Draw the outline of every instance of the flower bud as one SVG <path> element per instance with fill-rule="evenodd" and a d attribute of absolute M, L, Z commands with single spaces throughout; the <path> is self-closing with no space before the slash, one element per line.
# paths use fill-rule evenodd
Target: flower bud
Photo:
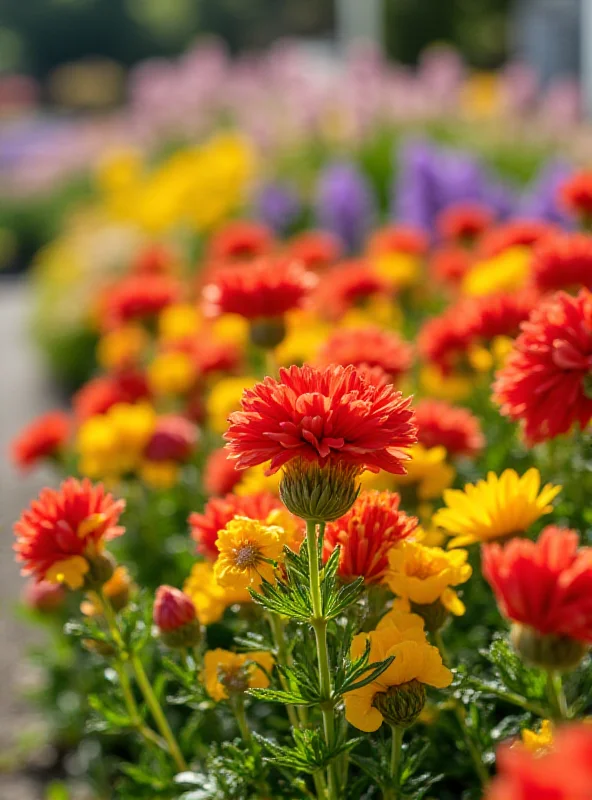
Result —
<path fill-rule="evenodd" d="M 517 623 L 512 625 L 510 637 L 514 648 L 526 664 L 548 670 L 568 671 L 577 667 L 589 650 L 589 646 L 585 643 L 566 636 L 554 634 L 543 634 L 528 626 Z"/>
<path fill-rule="evenodd" d="M 66 596 L 66 592 L 64 588 L 61 584 L 43 580 L 38 582 L 33 580 L 27 584 L 23 593 L 23 601 L 26 606 L 42 614 L 52 614 L 63 606 Z"/>
<path fill-rule="evenodd" d="M 425 685 L 414 679 L 408 682 L 395 686 L 390 687 L 386 692 L 379 692 L 374 696 L 373 705 L 382 715 L 385 721 L 389 724 L 404 728 L 410 727 L 417 719 L 425 705 L 426 699 Z"/>
<path fill-rule="evenodd" d="M 252 321 L 250 327 L 250 339 L 253 344 L 264 349 L 272 350 L 280 344 L 284 340 L 286 333 L 286 326 L 283 317 L 274 317 L 272 318 L 262 318 Z"/>
<path fill-rule="evenodd" d="M 197 443 L 198 437 L 198 430 L 192 422 L 182 416 L 172 414 L 161 417 L 157 421 L 156 426 L 151 438 L 148 443 L 144 452 L 144 457 L 151 461 L 166 461 L 183 462 L 189 458 Z"/>
<path fill-rule="evenodd" d="M 89 590 L 97 590 L 102 588 L 104 584 L 110 580 L 114 573 L 116 563 L 111 553 L 102 553 L 91 557 L 87 556 L 87 560 L 89 565 L 89 570 L 86 574 L 84 584 L 85 588 Z"/>
<path fill-rule="evenodd" d="M 359 494 L 360 485 L 357 479 L 360 471 L 359 466 L 329 462 L 324 466 L 301 459 L 294 459 L 285 466 L 279 489 L 281 500 L 291 513 L 303 519 L 318 522 L 328 522 L 336 520 L 348 512 Z"/>
<path fill-rule="evenodd" d="M 81 643 L 87 651 L 88 651 L 104 657 L 110 657 L 115 655 L 117 651 L 114 646 L 107 642 L 88 638 L 84 638 Z"/>
<path fill-rule="evenodd" d="M 161 639 L 167 647 L 174 648 L 192 647 L 198 643 L 200 638 L 200 626 L 196 614 L 195 606 L 190 598 L 180 590 L 164 585 L 158 588 L 155 599 L 153 615 L 154 622 L 158 628 Z"/>
<path fill-rule="evenodd" d="M 421 604 L 410 601 L 410 608 L 411 612 L 418 615 L 424 620 L 425 626 L 425 630 L 430 633 L 434 633 L 438 631 L 444 626 L 448 619 L 449 613 L 439 598 L 435 601 L 428 604 Z"/>

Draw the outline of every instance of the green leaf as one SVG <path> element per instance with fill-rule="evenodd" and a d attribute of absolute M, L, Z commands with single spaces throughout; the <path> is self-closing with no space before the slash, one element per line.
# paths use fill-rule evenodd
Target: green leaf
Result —
<path fill-rule="evenodd" d="M 307 699 L 297 692 L 269 689 L 250 689 L 247 693 L 257 699 L 268 702 L 274 702 L 291 705 L 312 706 L 318 702 L 318 698 L 312 699 Z"/>
<path fill-rule="evenodd" d="M 354 748 L 362 739 L 343 740 L 339 741 L 331 748 L 326 745 L 322 731 L 307 729 L 303 730 L 293 729 L 293 735 L 295 747 L 282 746 L 263 737 L 255 734 L 256 739 L 264 749 L 264 760 L 272 763 L 277 766 L 301 772 L 312 774 L 324 768 L 340 755 Z"/>

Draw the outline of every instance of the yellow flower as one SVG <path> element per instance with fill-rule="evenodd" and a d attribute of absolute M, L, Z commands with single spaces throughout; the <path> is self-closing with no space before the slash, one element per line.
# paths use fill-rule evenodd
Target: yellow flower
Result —
<path fill-rule="evenodd" d="M 377 273 L 381 277 L 397 288 L 409 287 L 417 283 L 421 276 L 422 268 L 422 260 L 416 255 L 403 252 L 390 252 L 374 256 L 372 262 Z"/>
<path fill-rule="evenodd" d="M 180 473 L 180 467 L 177 461 L 159 461 L 143 460 L 139 466 L 139 474 L 141 479 L 149 486 L 154 489 L 166 490 L 174 486 L 178 482 Z"/>
<path fill-rule="evenodd" d="M 157 395 L 169 395 L 183 394 L 189 391 L 196 378 L 196 367 L 188 354 L 181 352 L 170 351 L 158 354 L 149 366 L 147 371 L 147 375 L 150 388 Z"/>
<path fill-rule="evenodd" d="M 501 81 L 494 72 L 480 71 L 472 74 L 465 81 L 461 95 L 461 104 L 464 111 L 471 117 L 483 118 L 492 117 L 499 113 L 500 105 L 503 98 Z"/>
<path fill-rule="evenodd" d="M 256 378 L 249 376 L 242 377 L 227 377 L 216 382 L 212 388 L 206 402 L 206 408 L 209 424 L 212 430 L 220 434 L 224 433 L 228 426 L 228 415 L 240 408 L 240 402 L 244 389 L 249 388 L 256 383 Z"/>
<path fill-rule="evenodd" d="M 393 592 L 404 601 L 399 607 L 409 607 L 429 605 L 439 601 L 446 610 L 457 616 L 465 613 L 465 607 L 452 587 L 466 582 L 472 574 L 472 568 L 467 562 L 468 552 L 464 550 L 456 550 L 449 552 L 437 547 L 429 547 L 417 542 L 403 541 L 393 547 L 388 553 L 389 565 L 386 581 Z"/>
<path fill-rule="evenodd" d="M 243 317 L 237 314 L 224 314 L 210 323 L 213 336 L 223 342 L 233 343 L 243 349 L 245 342 L 249 340 L 249 322 Z"/>
<path fill-rule="evenodd" d="M 415 626 L 407 628 L 395 625 L 384 625 L 381 629 L 355 636 L 352 643 L 351 656 L 356 659 L 362 655 L 368 641 L 370 642 L 370 662 L 381 661 L 393 656 L 394 660 L 378 678 L 367 685 L 344 695 L 346 718 L 354 727 L 367 732 L 376 731 L 384 721 L 406 727 L 416 720 L 425 703 L 425 685 L 443 688 L 451 684 L 453 674 L 444 666 L 438 649 L 428 644 L 423 633 Z"/>
<path fill-rule="evenodd" d="M 285 531 L 278 526 L 265 524 L 257 520 L 237 516 L 227 524 L 225 528 L 219 531 L 216 543 L 219 551 L 219 555 L 214 565 L 214 574 L 220 585 L 238 589 L 259 588 L 263 578 L 269 582 L 275 582 L 275 565 L 281 558 L 286 536 Z"/>
<path fill-rule="evenodd" d="M 182 590 L 190 597 L 194 604 L 198 618 L 201 624 L 208 625 L 220 620 L 228 607 L 235 604 L 253 602 L 247 589 L 235 590 L 229 587 L 222 587 L 218 582 L 214 574 L 213 565 L 208 562 L 197 562 L 192 568 L 190 575 L 185 582 Z"/>
<path fill-rule="evenodd" d="M 437 365 L 431 364 L 425 364 L 420 371 L 420 382 L 423 393 L 428 396 L 451 401 L 452 402 L 461 401 L 471 395 L 475 388 L 475 384 L 474 380 L 466 376 L 455 373 L 445 374 L 441 371 Z"/>
<path fill-rule="evenodd" d="M 422 500 L 432 499 L 441 496 L 443 491 L 451 486 L 455 477 L 455 469 L 446 462 L 447 452 L 445 448 L 441 446 L 426 448 L 419 444 L 407 449 L 412 460 L 405 462 L 407 474 L 396 476 L 395 481 L 399 485 L 416 487 L 417 497 Z"/>
<path fill-rule="evenodd" d="M 538 732 L 527 729 L 521 730 L 521 742 L 522 746 L 532 753 L 539 754 L 543 751 L 550 749 L 553 745 L 554 741 L 554 726 L 550 720 L 543 720 L 541 724 Z"/>
<path fill-rule="evenodd" d="M 273 656 L 268 652 L 257 652 L 235 653 L 220 648 L 207 651 L 204 657 L 204 667 L 201 675 L 201 679 L 205 686 L 207 693 L 217 702 L 228 699 L 233 694 L 242 693 L 251 688 L 267 688 L 270 682 L 268 676 L 274 665 Z"/>
<path fill-rule="evenodd" d="M 463 279 L 462 290 L 468 295 L 487 295 L 502 291 L 511 292 L 523 286 L 528 278 L 531 253 L 528 248 L 520 247 L 511 247 L 492 258 L 475 264 Z"/>
<path fill-rule="evenodd" d="M 266 465 L 261 465 L 244 470 L 241 474 L 240 481 L 234 489 L 234 493 L 240 496 L 250 495 L 265 492 L 270 492 L 276 495 L 279 495 L 279 486 L 281 478 L 281 470 L 271 476 L 265 475 L 266 469 Z"/>
<path fill-rule="evenodd" d="M 433 519 L 434 524 L 455 535 L 448 546 L 454 547 L 522 534 L 538 519 L 552 510 L 551 503 L 562 487 L 548 484 L 541 490 L 541 477 L 537 468 L 531 468 L 521 477 L 512 469 L 505 470 L 499 477 L 494 472 L 489 472 L 486 481 L 481 480 L 474 484 L 467 484 L 463 490 L 447 490 L 444 494 L 445 507 L 436 512 Z"/>
<path fill-rule="evenodd" d="M 135 588 L 128 571 L 125 566 L 120 565 L 115 568 L 112 576 L 102 587 L 102 594 L 106 596 L 115 610 L 119 611 L 127 605 L 131 590 Z M 96 592 L 92 591 L 87 593 L 87 598 L 81 604 L 80 609 L 83 614 L 87 616 L 95 616 L 103 613 L 102 597 Z"/>
<path fill-rule="evenodd" d="M 158 320 L 158 328 L 160 339 L 165 342 L 175 341 L 189 337 L 193 337 L 198 334 L 202 321 L 196 305 L 179 303 L 168 306 L 160 313 Z"/>
<path fill-rule="evenodd" d="M 283 530 L 283 545 L 295 552 L 299 552 L 300 548 L 305 537 L 305 529 L 301 520 L 292 514 L 285 508 L 271 510 L 264 523 L 269 526 L 277 526 Z"/>
<path fill-rule="evenodd" d="M 149 339 L 148 335 L 142 327 L 137 325 L 128 325 L 109 332 L 102 336 L 97 345 L 97 359 L 100 365 L 107 371 L 116 370 L 128 365 L 138 362 L 148 343 Z"/>
<path fill-rule="evenodd" d="M 134 185 L 141 176 L 143 168 L 141 154 L 137 151 L 130 148 L 110 151 L 100 160 L 95 173 L 95 179 L 100 190 L 106 193 L 115 193 Z"/>
<path fill-rule="evenodd" d="M 424 628 L 424 621 L 419 615 L 395 608 L 393 608 L 384 615 L 377 625 L 377 630 L 382 630 L 383 628 L 392 627 L 397 630 L 402 640 L 410 640 L 422 642 L 426 639 Z"/>
<path fill-rule="evenodd" d="M 287 318 L 287 334 L 276 350 L 276 358 L 278 363 L 282 365 L 302 364 L 306 362 L 315 362 L 320 349 L 330 332 L 331 328 L 327 323 L 320 320 L 312 312 L 296 311 L 289 314 Z"/>

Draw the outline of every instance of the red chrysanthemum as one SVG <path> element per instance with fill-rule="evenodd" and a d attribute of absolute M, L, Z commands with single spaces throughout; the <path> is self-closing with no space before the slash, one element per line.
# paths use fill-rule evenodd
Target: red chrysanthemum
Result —
<path fill-rule="evenodd" d="M 279 381 L 270 377 L 243 392 L 242 411 L 231 413 L 229 429 L 225 436 L 228 442 L 227 447 L 239 466 L 253 466 L 270 461 L 269 473 L 273 473 L 292 459 L 300 459 L 323 466 L 329 462 L 357 466 L 375 471 L 382 469 L 395 474 L 405 474 L 403 463 L 407 456 L 400 450 L 417 442 L 411 399 L 405 398 L 391 384 L 380 389 L 368 383 L 354 367 L 330 366 L 321 370 L 306 365 L 281 369 Z"/>
<path fill-rule="evenodd" d="M 249 261 L 268 254 L 275 248 L 275 242 L 272 232 L 265 226 L 259 223 L 245 220 L 238 220 L 228 223 L 212 236 L 208 247 L 207 258 L 209 262 L 221 263 Z"/>
<path fill-rule="evenodd" d="M 430 273 L 437 282 L 449 285 L 453 287 L 458 287 L 472 266 L 472 259 L 470 254 L 466 249 L 459 247 L 445 247 L 435 252 L 431 258 L 429 266 Z"/>
<path fill-rule="evenodd" d="M 413 360 L 413 347 L 396 333 L 383 330 L 373 325 L 362 328 L 346 328 L 336 330 L 326 341 L 320 351 L 318 361 L 321 366 L 327 366 L 331 364 L 352 365 L 356 367 L 366 366 L 371 368 L 380 367 L 393 383 L 411 368 Z"/>
<path fill-rule="evenodd" d="M 192 454 L 198 442 L 198 429 L 194 423 L 179 415 L 169 414 L 158 418 L 154 431 L 144 451 L 144 457 L 152 461 L 173 461 L 182 462 L 187 460 Z"/>
<path fill-rule="evenodd" d="M 531 269 L 534 282 L 538 289 L 544 292 L 549 292 L 561 289 L 578 289 L 583 286 L 592 290 L 592 236 L 577 234 L 560 234 L 544 239 L 534 250 Z"/>
<path fill-rule="evenodd" d="M 427 235 L 422 230 L 408 226 L 388 226 L 375 231 L 368 241 L 368 252 L 372 255 L 378 255 L 392 253 L 403 253 L 411 255 L 422 256 L 427 253 L 429 244 Z"/>
<path fill-rule="evenodd" d="M 564 206 L 571 212 L 585 220 L 592 218 L 592 172 L 588 171 L 582 171 L 576 173 L 563 183 L 560 188 L 559 197 Z"/>
<path fill-rule="evenodd" d="M 105 413 L 114 405 L 118 403 L 134 403 L 142 399 L 148 398 L 150 394 L 146 378 L 142 373 L 132 372 L 127 372 L 112 376 L 100 376 L 87 382 L 73 397 L 73 407 L 76 418 L 80 422 L 92 416 Z"/>
<path fill-rule="evenodd" d="M 502 414 L 523 423 L 525 435 L 529 443 L 541 442 L 567 432 L 577 421 L 583 429 L 592 417 L 592 397 L 590 376 L 592 372 L 592 294 L 583 288 L 576 298 L 561 292 L 542 302 L 535 308 L 526 322 L 494 384 L 494 399 L 500 405 Z"/>
<path fill-rule="evenodd" d="M 578 532 L 554 526 L 547 526 L 536 542 L 523 538 L 514 538 L 504 546 L 494 543 L 483 547 L 483 573 L 493 590 L 500 610 L 506 618 L 530 627 L 539 633 L 563 636 L 592 644 L 592 547 L 578 548 Z"/>
<path fill-rule="evenodd" d="M 267 491 L 255 494 L 240 496 L 229 494 L 222 498 L 211 498 L 207 503 L 202 513 L 192 513 L 189 517 L 189 523 L 192 537 L 197 544 L 197 551 L 206 558 L 214 561 L 218 555 L 218 549 L 216 543 L 219 531 L 223 529 L 236 516 L 242 516 L 261 521 L 265 521 L 272 511 L 284 508 L 279 498 Z"/>
<path fill-rule="evenodd" d="M 181 288 L 177 280 L 168 275 L 154 274 L 130 274 L 124 278 L 116 285 L 111 287 L 106 297 L 103 311 L 105 327 L 110 328 L 132 320 L 153 318 L 167 306 L 180 300 L 182 295 Z"/>
<path fill-rule="evenodd" d="M 106 493 L 102 484 L 93 485 L 87 478 L 81 481 L 69 477 L 57 490 L 46 488 L 42 490 L 39 496 L 23 514 L 14 527 L 16 542 L 14 546 L 19 561 L 23 562 L 23 574 L 31 574 L 38 580 L 47 579 L 67 583 L 72 588 L 79 588 L 83 582 L 83 577 L 89 568 L 88 562 L 101 553 L 105 542 L 122 534 L 125 529 L 117 525 L 119 517 L 125 506 L 124 500 L 114 500 L 111 494 Z"/>
<path fill-rule="evenodd" d="M 236 373 L 240 369 L 242 361 L 242 354 L 237 344 L 229 341 L 217 340 L 206 328 L 198 337 L 185 337 L 169 343 L 164 349 L 171 351 L 183 352 L 189 356 L 195 365 L 197 373 L 202 378 L 217 373 Z"/>
<path fill-rule="evenodd" d="M 384 295 L 388 292 L 388 284 L 376 274 L 368 263 L 363 261 L 349 261 L 340 263 L 324 273 L 320 281 L 314 296 L 314 305 L 320 315 L 332 320 L 340 319 L 351 307 L 362 305 L 377 296 Z"/>
<path fill-rule="evenodd" d="M 430 362 L 437 364 L 446 372 L 452 369 L 461 356 L 467 352 L 471 343 L 471 334 L 469 328 L 469 320 L 465 314 L 462 303 L 467 301 L 461 301 L 461 303 L 451 306 L 438 316 L 430 319 L 422 326 L 418 338 L 418 350 L 422 358 Z"/>
<path fill-rule="evenodd" d="M 485 800 L 590 800 L 592 783 L 592 725 L 581 723 L 575 723 L 558 729 L 554 737 L 553 747 L 542 753 L 534 753 L 525 748 L 504 744 L 498 750 L 496 756 L 497 774 L 486 793 Z"/>
<path fill-rule="evenodd" d="M 485 447 L 485 439 L 478 418 L 467 409 L 451 405 L 444 401 L 429 398 L 418 402 L 415 409 L 419 443 L 428 448 L 444 446 L 450 456 L 475 456 Z"/>
<path fill-rule="evenodd" d="M 493 222 L 494 216 L 490 208 L 480 203 L 474 202 L 464 202 L 450 206 L 440 213 L 436 221 L 437 230 L 443 240 L 454 243 L 472 243 L 484 233 Z"/>
<path fill-rule="evenodd" d="M 398 542 L 410 536 L 417 529 L 418 521 L 415 517 L 409 517 L 399 508 L 400 498 L 398 493 L 370 491 L 362 493 L 348 512 L 338 520 L 327 524 L 324 537 L 323 558 L 325 563 L 336 546 L 340 545 L 339 574 L 344 580 L 353 580 L 359 576 L 363 577 L 366 583 L 381 583 L 388 567 L 388 551 Z"/>
<path fill-rule="evenodd" d="M 212 318 L 225 313 L 238 314 L 250 320 L 282 317 L 286 312 L 301 307 L 316 284 L 316 275 L 307 271 L 297 262 L 284 259 L 266 259 L 252 263 L 249 268 L 235 267 L 217 270 L 212 276 L 212 282 L 203 288 L 204 309 L 206 314 Z"/>
<path fill-rule="evenodd" d="M 456 306 L 465 321 L 467 331 L 472 342 L 478 341 L 487 343 L 500 336 L 515 337 L 519 332 L 521 323 L 525 321 L 536 304 L 538 298 L 535 292 L 530 290 L 521 290 L 513 293 L 503 293 L 464 299 L 461 306 Z"/>
<path fill-rule="evenodd" d="M 19 468 L 25 470 L 31 467 L 44 458 L 56 456 L 66 443 L 69 437 L 71 425 L 68 415 L 60 411 L 52 411 L 41 416 L 34 420 L 23 429 L 11 443 L 11 455 L 14 462 Z"/>
<path fill-rule="evenodd" d="M 340 240 L 328 231 L 304 231 L 288 243 L 287 250 L 288 255 L 301 263 L 305 268 L 316 272 L 324 270 L 334 264 L 342 256 L 342 246 Z"/>
<path fill-rule="evenodd" d="M 515 220 L 492 229 L 483 236 L 479 244 L 479 250 L 483 257 L 492 257 L 512 247 L 532 247 L 555 230 L 551 224 L 535 220 Z"/>
<path fill-rule="evenodd" d="M 203 481 L 204 481 L 204 487 L 208 495 L 218 496 L 222 496 L 231 492 L 240 481 L 242 476 L 242 470 L 237 469 L 235 461 L 229 458 L 229 454 L 225 447 L 212 451 L 205 465 Z"/>

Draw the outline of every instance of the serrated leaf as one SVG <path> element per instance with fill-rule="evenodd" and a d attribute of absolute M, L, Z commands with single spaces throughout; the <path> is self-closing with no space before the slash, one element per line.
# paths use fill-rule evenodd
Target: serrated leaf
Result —
<path fill-rule="evenodd" d="M 274 702 L 291 705 L 312 706 L 318 702 L 316 698 L 311 700 L 304 697 L 300 694 L 296 692 L 270 689 L 250 689 L 247 693 L 257 699 L 268 702 Z"/>

